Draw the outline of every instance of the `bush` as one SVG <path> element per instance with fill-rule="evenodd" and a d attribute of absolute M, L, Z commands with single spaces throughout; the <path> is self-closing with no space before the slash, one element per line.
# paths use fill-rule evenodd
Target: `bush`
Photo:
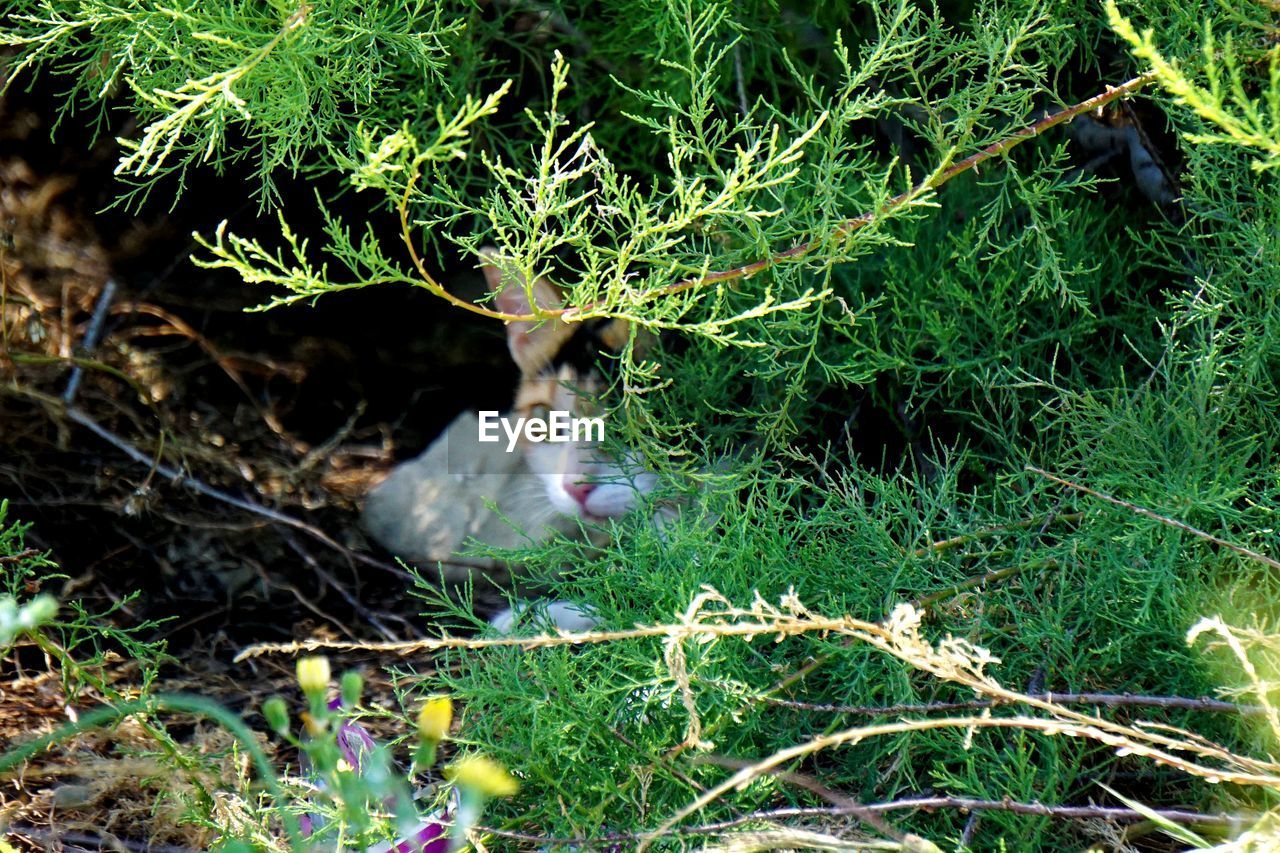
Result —
<path fill-rule="evenodd" d="M 122 143 L 120 202 L 180 195 L 189 169 L 237 169 L 280 220 L 280 236 L 204 233 L 196 263 L 233 269 L 279 307 L 371 285 L 423 287 L 475 315 L 504 316 L 458 295 L 450 281 L 490 242 L 529 279 L 544 272 L 567 287 L 566 320 L 621 317 L 668 335 L 657 354 L 625 353 L 611 413 L 614 436 L 704 509 L 659 535 L 641 513 L 618 524 L 603 552 L 561 540 L 515 555 L 557 597 L 588 603 L 611 629 L 673 621 L 707 585 L 738 607 L 793 596 L 813 613 L 877 622 L 909 599 L 927 605 L 926 636 L 959 638 L 1000 658 L 990 671 L 1014 691 L 1200 697 L 1228 676 L 1182 640 L 1203 613 L 1267 623 L 1280 590 L 1274 552 L 1280 318 L 1275 165 L 1280 106 L 1275 24 L 1266 4 L 1237 0 L 1197 10 L 1147 1 L 1116 6 L 1038 2 L 804 4 L 694 2 L 360 4 L 347 1 L 195 4 L 20 0 L 2 40 L 13 47 L 10 86 L 43 72 L 64 84 L 64 116 L 129 110 L 140 130 Z M 844 727 L 869 708 L 972 701 L 974 684 L 925 676 L 914 662 L 809 630 L 754 644 L 705 632 L 686 645 L 645 634 L 584 647 L 449 649 L 439 670 L 465 708 L 462 735 L 520 775 L 521 794 L 495 811 L 501 828 L 537 837 L 631 837 L 662 825 L 739 766 Z M 1099 784 L 1146 805 L 1227 808 L 1252 797 L 1102 742 L 1025 728 L 949 728 L 888 732 L 801 757 L 708 804 L 695 819 L 710 824 L 756 810 L 924 796 L 1054 804 L 1117 803 Z M 1102 830 L 1042 814 L 948 809 L 893 812 L 894 825 L 945 846 L 1075 849 Z M 1236 716 L 1165 706 L 1139 712 L 1247 750 L 1269 742 Z M 348 193 L 375 197 L 379 223 L 350 222 L 339 199 L 280 194 L 281 174 L 342 175 Z M 1099 713 L 1116 720 L 1140 713 L 1125 705 Z M 292 229 L 321 212 L 322 230 Z"/>

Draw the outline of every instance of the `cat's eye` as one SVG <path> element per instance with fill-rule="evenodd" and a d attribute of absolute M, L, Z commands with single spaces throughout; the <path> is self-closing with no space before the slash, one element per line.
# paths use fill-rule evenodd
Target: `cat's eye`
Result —
<path fill-rule="evenodd" d="M 537 420 L 547 420 L 550 414 L 550 410 L 549 406 L 542 404 L 534 404 L 528 408 L 527 417 Z"/>

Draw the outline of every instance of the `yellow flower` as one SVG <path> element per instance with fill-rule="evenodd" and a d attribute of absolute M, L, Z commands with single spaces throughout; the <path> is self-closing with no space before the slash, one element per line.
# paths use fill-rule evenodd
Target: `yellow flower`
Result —
<path fill-rule="evenodd" d="M 331 676 L 330 664 L 327 658 L 322 656 L 302 657 L 297 662 L 297 680 L 303 692 L 309 695 L 324 692 L 328 687 Z"/>
<path fill-rule="evenodd" d="M 500 763 L 481 755 L 473 755 L 461 759 L 446 769 L 445 774 L 454 784 L 491 797 L 508 797 L 514 795 L 519 789 L 518 783 Z"/>
<path fill-rule="evenodd" d="M 448 733 L 453 717 L 453 711 L 451 699 L 447 697 L 436 697 L 426 701 L 418 713 L 417 722 L 419 736 L 424 740 L 435 742 L 442 740 Z"/>

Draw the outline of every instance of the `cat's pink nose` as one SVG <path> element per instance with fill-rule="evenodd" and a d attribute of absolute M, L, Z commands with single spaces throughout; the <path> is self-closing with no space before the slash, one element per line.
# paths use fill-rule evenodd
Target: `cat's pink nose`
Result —
<path fill-rule="evenodd" d="M 596 488 L 597 484 L 589 482 L 565 482 L 565 489 L 569 496 L 579 504 L 585 508 L 589 496 Z"/>

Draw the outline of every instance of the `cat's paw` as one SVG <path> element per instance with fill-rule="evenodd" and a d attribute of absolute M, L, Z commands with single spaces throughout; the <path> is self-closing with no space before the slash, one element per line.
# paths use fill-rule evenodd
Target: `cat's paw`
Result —
<path fill-rule="evenodd" d="M 594 610 L 587 605 L 566 601 L 535 601 L 531 602 L 517 602 L 511 607 L 505 608 L 489 618 L 489 624 L 501 635 L 512 635 L 516 627 L 538 631 L 557 630 L 572 632 L 587 632 L 598 626 L 600 619 Z"/>

